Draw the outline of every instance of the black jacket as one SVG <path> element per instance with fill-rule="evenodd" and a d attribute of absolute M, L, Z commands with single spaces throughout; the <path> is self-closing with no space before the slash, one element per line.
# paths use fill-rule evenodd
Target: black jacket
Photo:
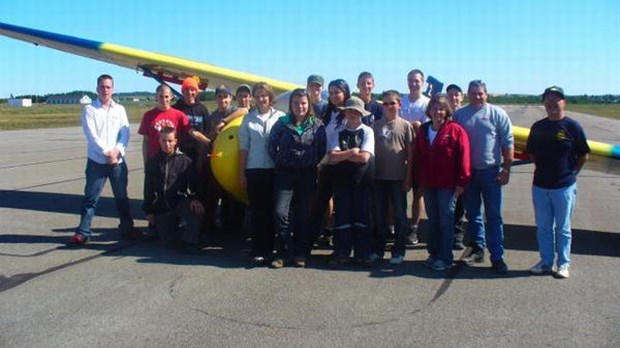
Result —
<path fill-rule="evenodd" d="M 198 179 L 195 169 L 191 166 L 192 160 L 187 156 L 177 150 L 173 155 L 169 156 L 161 151 L 154 157 L 148 160 L 146 164 L 145 175 L 143 211 L 148 214 L 160 214 L 170 211 L 176 207 L 182 198 L 191 197 L 195 195 Z"/>

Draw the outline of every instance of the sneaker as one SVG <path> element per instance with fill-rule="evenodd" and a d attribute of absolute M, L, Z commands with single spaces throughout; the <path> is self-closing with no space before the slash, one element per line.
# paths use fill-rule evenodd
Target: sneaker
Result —
<path fill-rule="evenodd" d="M 465 248 L 465 246 L 463 242 L 461 241 L 455 241 L 454 245 L 453 246 L 453 250 L 464 250 Z"/>
<path fill-rule="evenodd" d="M 439 260 L 435 260 L 429 267 L 434 270 L 439 271 L 443 271 L 449 268 L 450 268 L 443 260 L 437 259 Z"/>
<path fill-rule="evenodd" d="M 418 226 L 416 225 L 411 225 L 410 228 L 409 233 L 407 237 L 407 244 L 410 245 L 415 245 L 419 243 L 418 234 Z"/>
<path fill-rule="evenodd" d="M 250 264 L 253 266 L 261 266 L 265 264 L 265 258 L 261 256 L 256 256 L 251 259 Z"/>
<path fill-rule="evenodd" d="M 546 265 L 542 260 L 529 269 L 530 273 L 537 275 L 547 274 L 551 273 L 552 269 L 551 266 Z"/>
<path fill-rule="evenodd" d="M 556 277 L 561 279 L 565 279 L 570 277 L 569 269 L 569 265 L 568 264 L 564 264 L 560 266 L 559 266 L 557 271 L 556 273 Z"/>
<path fill-rule="evenodd" d="M 89 238 L 84 236 L 84 235 L 77 233 L 76 233 L 69 239 L 68 244 L 73 245 L 82 245 L 86 244 L 89 240 Z"/>
<path fill-rule="evenodd" d="M 301 258 L 295 258 L 294 261 L 294 266 L 300 268 L 305 268 L 306 264 L 306 263 L 305 259 Z"/>
<path fill-rule="evenodd" d="M 275 259 L 271 262 L 271 268 L 278 269 L 283 268 L 284 266 L 284 260 L 279 258 Z"/>
<path fill-rule="evenodd" d="M 472 265 L 476 263 L 480 263 L 484 262 L 484 251 L 482 250 L 478 250 L 476 251 L 472 251 L 472 253 L 471 254 L 467 256 L 462 258 L 462 261 L 466 263 L 468 265 Z"/>
<path fill-rule="evenodd" d="M 499 260 L 495 261 L 492 261 L 492 270 L 497 273 L 500 274 L 504 275 L 508 273 L 508 268 L 506 264 L 503 260 Z"/>
<path fill-rule="evenodd" d="M 376 262 L 377 261 L 382 259 L 383 258 L 376 253 L 371 253 L 366 259 L 365 261 L 372 263 Z"/>
<path fill-rule="evenodd" d="M 396 256 L 392 256 L 390 260 L 389 259 L 390 264 L 398 265 L 402 263 L 404 259 L 404 256 L 402 255 L 394 255 Z"/>

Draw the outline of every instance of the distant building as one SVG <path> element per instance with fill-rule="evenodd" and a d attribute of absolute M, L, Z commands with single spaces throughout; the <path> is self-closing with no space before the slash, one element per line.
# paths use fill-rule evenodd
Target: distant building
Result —
<path fill-rule="evenodd" d="M 49 104 L 90 104 L 92 101 L 92 99 L 86 95 L 56 95 L 48 97 L 46 103 Z"/>
<path fill-rule="evenodd" d="M 10 98 L 12 99 L 8 99 L 8 105 L 14 107 L 31 107 L 32 105 L 32 99 L 28 98 Z"/>

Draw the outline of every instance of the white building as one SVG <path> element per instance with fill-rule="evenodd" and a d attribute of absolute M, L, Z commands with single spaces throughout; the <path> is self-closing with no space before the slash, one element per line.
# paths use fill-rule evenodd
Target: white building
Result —
<path fill-rule="evenodd" d="M 14 107 L 31 107 L 32 105 L 32 99 L 28 98 L 10 98 L 12 99 L 8 99 L 8 105 Z"/>

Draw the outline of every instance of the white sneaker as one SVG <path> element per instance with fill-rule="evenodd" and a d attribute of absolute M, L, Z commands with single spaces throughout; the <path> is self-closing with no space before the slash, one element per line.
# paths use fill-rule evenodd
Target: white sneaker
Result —
<path fill-rule="evenodd" d="M 551 273 L 552 269 L 550 265 L 545 264 L 542 260 L 530 268 L 530 273 L 537 275 L 547 274 Z"/>
<path fill-rule="evenodd" d="M 397 265 L 402 263 L 404 259 L 405 258 L 401 255 L 396 255 L 391 258 L 389 262 L 391 263 L 389 264 L 393 264 Z"/>
<path fill-rule="evenodd" d="M 557 271 L 556 274 L 557 277 L 563 279 L 569 278 L 570 277 L 569 270 L 569 266 L 568 264 L 564 264 L 564 265 L 559 266 Z"/>

